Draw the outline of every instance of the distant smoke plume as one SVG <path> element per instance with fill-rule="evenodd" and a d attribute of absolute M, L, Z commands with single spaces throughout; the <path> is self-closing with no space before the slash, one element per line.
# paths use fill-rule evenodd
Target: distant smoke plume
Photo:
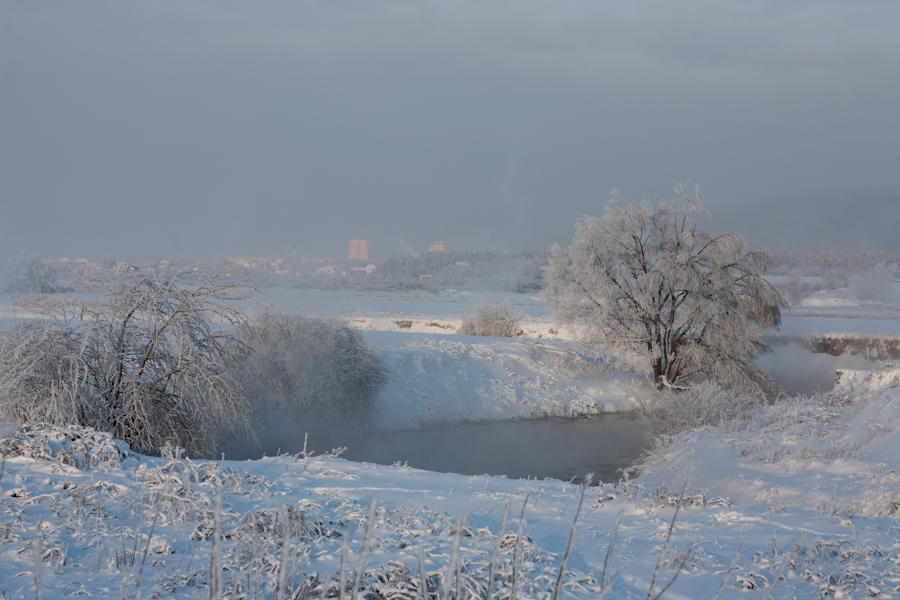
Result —
<path fill-rule="evenodd" d="M 421 255 L 415 251 L 413 247 L 404 239 L 400 238 L 395 246 L 395 251 L 402 256 L 406 256 L 414 258 L 419 258 Z"/>

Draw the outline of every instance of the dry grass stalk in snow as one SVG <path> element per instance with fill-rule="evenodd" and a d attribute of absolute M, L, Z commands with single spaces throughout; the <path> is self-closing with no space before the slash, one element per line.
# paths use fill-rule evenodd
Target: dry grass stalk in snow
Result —
<path fill-rule="evenodd" d="M 36 460 L 21 458 L 6 464 L 18 489 L 0 504 L 1 580 L 12 598 L 33 597 L 33 549 L 42 548 L 41 590 L 46 598 L 73 595 L 197 598 L 223 598 L 311 600 L 321 598 L 376 598 L 386 600 L 443 600 L 511 599 L 530 600 L 615 598 L 677 595 L 717 599 L 723 589 L 730 598 L 746 589 L 775 598 L 806 597 L 818 593 L 824 597 L 888 596 L 897 592 L 893 578 L 897 534 L 886 526 L 874 542 L 870 530 L 858 529 L 860 540 L 848 542 L 846 525 L 831 533 L 812 533 L 830 518 L 820 515 L 796 522 L 787 514 L 694 502 L 684 494 L 669 499 L 641 493 L 636 484 L 586 489 L 586 496 L 603 502 L 576 513 L 580 490 L 559 482 L 529 482 L 532 522 L 520 521 L 521 534 L 503 532 L 498 501 L 522 501 L 523 483 L 492 479 L 492 494 L 455 492 L 477 515 L 466 522 L 443 511 L 407 507 L 424 499 L 412 490 L 433 490 L 429 504 L 448 490 L 433 487 L 435 474 L 401 472 L 389 467 L 355 465 L 330 458 L 311 458 L 308 472 L 303 472 L 304 457 L 280 457 L 244 464 L 130 457 L 117 462 L 86 461 L 94 469 L 71 466 L 60 446 L 49 456 L 40 449 L 55 446 L 54 427 L 30 428 Z M 578 530 L 571 547 L 566 545 L 567 522 L 552 508 L 558 498 L 576 515 Z M 355 498 L 369 497 L 374 487 L 391 498 L 373 511 Z M 347 554 L 367 551 L 362 567 L 348 573 Z M 696 528 L 722 524 L 696 545 L 690 545 Z M 104 441 L 84 433 L 90 455 L 101 454 Z M 750 547 L 748 561 L 732 560 L 739 541 Z M 448 475 L 441 485 L 466 488 L 466 479 Z M 779 531 L 777 552 L 770 527 L 782 522 L 791 532 Z M 618 553 L 613 552 L 620 521 L 625 542 Z M 813 539 L 793 534 L 799 524 Z M 540 543 L 552 543 L 557 555 L 542 549 Z M 603 534 L 615 515 L 608 542 Z M 651 576 L 657 564 L 660 568 L 651 590 Z M 360 480 L 349 484 L 349 468 Z M 730 526 L 715 516 L 738 521 Z M 221 510 L 215 507 L 221 489 Z"/>

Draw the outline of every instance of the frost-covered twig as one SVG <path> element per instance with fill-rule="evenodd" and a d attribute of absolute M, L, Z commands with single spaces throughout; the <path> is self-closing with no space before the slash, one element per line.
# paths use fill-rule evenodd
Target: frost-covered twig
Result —
<path fill-rule="evenodd" d="M 346 577 L 346 567 L 348 547 L 348 535 L 344 535 L 342 539 L 339 569 L 338 592 L 337 600 L 343 600 Z"/>
<path fill-rule="evenodd" d="M 141 600 L 142 596 L 140 588 L 144 567 L 147 557 L 155 527 L 157 522 L 159 513 L 155 511 L 154 517 L 148 537 L 147 544 L 145 548 L 139 570 L 138 577 L 136 582 L 135 595 L 136 600 Z"/>
<path fill-rule="evenodd" d="M 793 552 L 786 555 L 774 576 L 773 582 L 768 588 L 760 600 L 766 600 L 769 598 L 777 584 L 783 578 L 784 574 L 793 558 Z"/>
<path fill-rule="evenodd" d="M 667 531 L 666 539 L 659 555 L 658 561 L 653 573 L 648 591 L 647 600 L 655 599 L 652 594 L 667 552 L 674 528 L 675 521 L 679 512 L 681 505 L 677 504 L 671 521 Z"/>
<path fill-rule="evenodd" d="M 419 574 L 420 579 L 419 584 L 421 595 L 421 600 L 428 600 L 427 582 L 425 573 L 424 562 L 424 551 L 422 546 L 420 543 L 418 550 Z"/>
<path fill-rule="evenodd" d="M 609 570 L 612 554 L 612 550 L 615 542 L 617 531 L 624 510 L 619 509 L 613 524 L 610 534 L 606 556 L 605 558 L 603 571 L 601 579 L 601 590 L 598 600 L 603 600 L 611 588 L 617 576 L 621 572 L 622 568 L 611 578 L 608 579 L 609 575 Z"/>
<path fill-rule="evenodd" d="M 660 591 L 654 598 L 654 600 L 658 600 L 674 583 L 684 567 L 684 561 L 680 561 L 678 565 L 675 573 L 672 578 Z M 699 535 L 695 534 L 690 543 L 686 552 L 686 557 L 690 557 L 690 554 Z"/>
<path fill-rule="evenodd" d="M 740 551 L 743 545 L 743 542 L 741 542 L 735 555 L 726 571 L 725 575 L 721 584 L 716 594 L 712 600 L 719 600 L 727 584 L 730 574 L 740 558 Z"/>
<path fill-rule="evenodd" d="M 454 600 L 460 600 L 460 560 L 459 555 L 461 534 L 466 518 L 466 514 L 464 513 L 457 516 L 455 523 L 451 557 L 448 567 L 447 581 L 448 581 L 447 589 L 449 590 L 452 584 L 454 591 Z M 450 597 L 448 592 L 447 597 Z"/>
<path fill-rule="evenodd" d="M 276 600 L 283 600 L 284 589 L 289 543 L 289 527 L 287 506 L 283 505 L 281 510 L 282 514 L 282 544 L 281 553 L 276 590 Z"/>
<path fill-rule="evenodd" d="M 41 525 L 39 520 L 37 525 L 33 543 L 33 563 L 34 573 L 33 571 L 35 590 L 35 596 L 36 600 L 43 600 L 43 594 L 40 571 L 41 559 L 41 538 L 40 533 Z"/>
<path fill-rule="evenodd" d="M 221 590 L 220 543 L 221 509 L 222 494 L 222 487 L 216 487 L 213 538 L 210 572 L 210 600 L 220 600 L 222 596 Z"/>

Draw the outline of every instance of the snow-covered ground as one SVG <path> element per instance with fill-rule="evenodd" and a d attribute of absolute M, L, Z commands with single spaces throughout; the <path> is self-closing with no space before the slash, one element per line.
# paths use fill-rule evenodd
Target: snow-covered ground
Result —
<path fill-rule="evenodd" d="M 514 581 L 518 598 L 552 599 L 582 489 L 564 482 L 472 477 L 345 461 L 337 457 L 285 456 L 238 462 L 136 457 L 106 435 L 75 429 L 33 428 L 1 442 L 7 457 L 0 496 L 0 598 L 34 598 L 36 564 L 44 599 L 75 595 L 136 598 L 139 583 L 142 597 L 208 597 L 211 584 L 230 598 L 301 598 L 336 597 L 339 581 L 358 582 L 359 597 L 413 600 L 424 577 L 431 598 L 450 598 L 459 585 L 467 597 L 485 597 L 493 562 L 494 597 L 510 597 Z M 837 597 L 896 597 L 900 592 L 900 537 L 896 515 L 900 500 L 900 411 L 900 369 L 851 373 L 829 396 L 761 407 L 744 422 L 683 435 L 651 457 L 636 480 L 588 488 L 562 579 L 562 598 L 597 598 L 612 530 L 616 532 L 607 574 L 617 574 L 610 598 L 646 598 L 651 585 L 658 592 L 678 574 L 665 598 L 713 598 L 724 581 L 724 598 L 758 598 L 772 588 L 774 598 Z M 220 517 L 216 518 L 216 493 L 222 493 Z M 666 551 L 655 583 L 654 572 L 664 547 Z M 211 577 L 211 564 L 220 565 L 221 577 Z M 349 546 L 341 569 L 341 543 Z"/>
<path fill-rule="evenodd" d="M 37 584 L 46 599 L 74 595 L 125 597 L 143 597 L 209 597 L 210 584 L 229 598 L 336 598 L 339 580 L 358 583 L 370 600 L 414 600 L 423 574 L 431 598 L 450 598 L 458 587 L 484 599 L 493 563 L 494 597 L 509 598 L 514 583 L 518 597 L 552 600 L 582 488 L 563 482 L 460 476 L 346 461 L 338 457 L 281 456 L 254 461 L 204 461 L 136 456 L 103 433 L 38 428 L 8 436 L 0 444 L 7 457 L 0 484 L 0 598 L 33 598 Z M 683 435 L 651 456 L 633 481 L 588 488 L 563 577 L 561 598 L 598 598 L 611 533 L 621 511 L 607 574 L 618 574 L 609 598 L 646 598 L 651 585 L 658 592 L 679 574 L 663 598 L 713 598 L 724 581 L 723 597 L 760 598 L 775 585 L 772 598 L 900 596 L 900 532 L 896 526 L 900 494 L 900 369 L 848 373 L 840 386 L 826 396 L 796 399 L 758 408 L 742 422 Z M 588 414 L 629 409 L 645 392 L 638 381 L 592 370 L 563 332 L 554 331 L 537 299 L 522 296 L 512 303 L 547 333 L 527 340 L 459 337 L 448 327 L 483 296 L 463 293 L 397 298 L 307 292 L 271 300 L 278 309 L 345 317 L 367 328 L 367 338 L 380 350 L 394 377 L 383 395 L 382 427 L 399 429 L 460 421 Z M 222 493 L 222 510 L 216 519 L 216 491 Z M 857 320 L 847 318 L 849 334 L 858 332 Z M 210 564 L 221 565 L 221 577 L 211 577 Z M 374 498 L 375 510 L 367 528 L 366 513 Z M 349 552 L 341 562 L 341 543 L 346 540 Z M 665 552 L 655 583 L 654 573 L 663 548 Z M 501 525 L 507 505 L 510 517 L 504 531 Z"/>
<path fill-rule="evenodd" d="M 813 398 L 792 399 L 759 409 L 743 421 L 723 427 L 702 430 L 683 436 L 650 460 L 641 481 L 650 486 L 679 487 L 685 484 L 724 495 L 745 506 L 757 506 L 779 511 L 810 511 L 849 518 L 894 515 L 900 507 L 900 368 L 892 366 L 869 371 L 840 371 L 838 385 L 828 394 Z"/>

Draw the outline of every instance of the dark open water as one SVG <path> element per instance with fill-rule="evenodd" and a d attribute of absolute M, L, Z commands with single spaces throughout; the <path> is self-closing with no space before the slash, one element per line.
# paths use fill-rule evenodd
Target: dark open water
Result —
<path fill-rule="evenodd" d="M 621 470 L 631 465 L 649 444 L 645 428 L 628 415 L 610 414 L 590 418 L 576 419 L 553 418 L 548 419 L 471 423 L 365 436 L 349 433 L 345 439 L 325 438 L 310 431 L 308 448 L 319 453 L 336 445 L 348 447 L 342 457 L 350 460 L 390 465 L 398 462 L 422 469 L 471 475 L 487 474 L 512 478 L 553 478 L 580 482 L 586 473 L 594 473 L 593 481 L 616 482 L 621 476 Z M 295 452 L 302 448 L 302 438 L 300 448 L 282 449 Z"/>

